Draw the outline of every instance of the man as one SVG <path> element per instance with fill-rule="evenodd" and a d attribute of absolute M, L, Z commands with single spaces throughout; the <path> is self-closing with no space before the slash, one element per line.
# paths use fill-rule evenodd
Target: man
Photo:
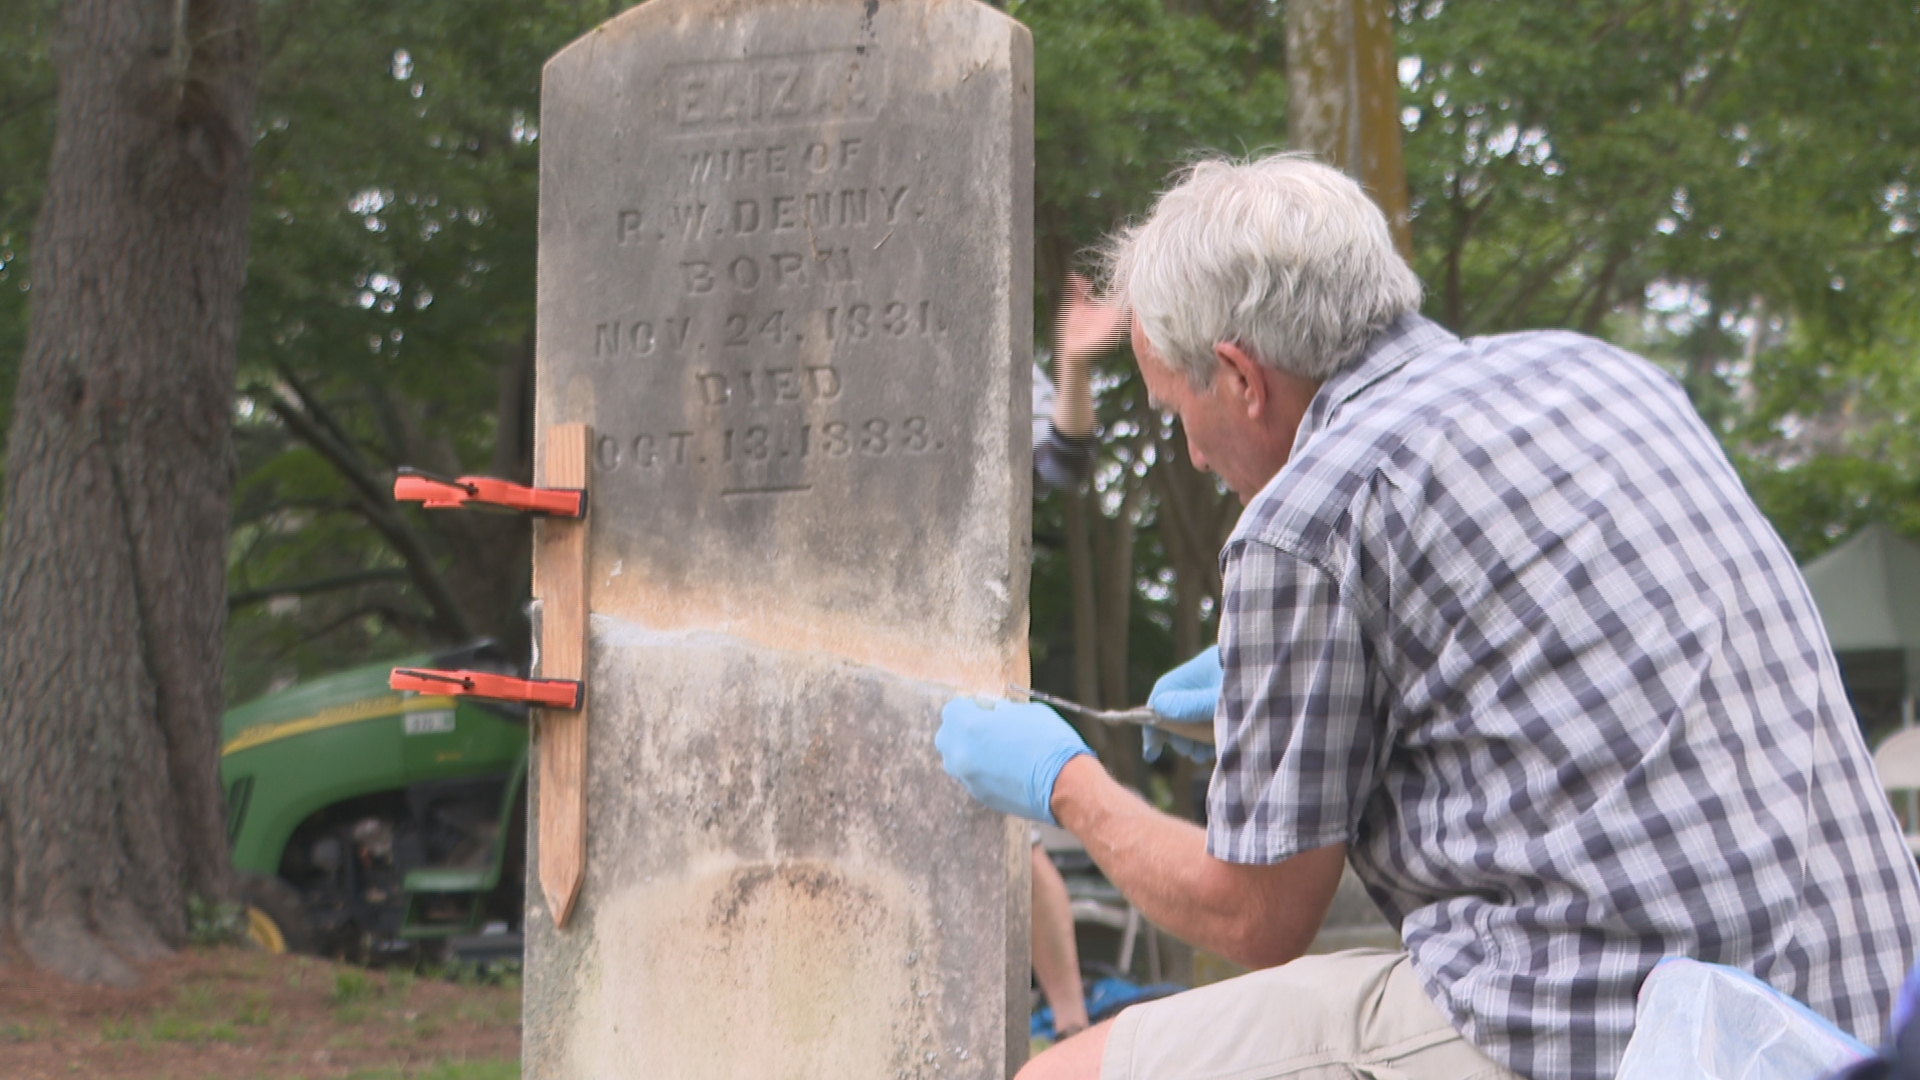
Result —
<path fill-rule="evenodd" d="M 1115 302 L 1132 310 L 1134 350 L 1150 394 L 1181 418 L 1195 463 L 1218 474 L 1248 505 L 1224 552 L 1217 751 L 1206 831 L 1157 813 L 1113 783 L 1059 717 L 1034 704 L 950 702 L 937 740 L 948 770 L 987 806 L 1065 825 L 1148 918 L 1185 939 L 1259 971 L 1134 1009 L 1034 1059 L 1023 1078 L 1342 1077 L 1595 1079 L 1612 1076 L 1632 1026 L 1635 992 L 1655 961 L 1676 954 L 1744 968 L 1869 1041 L 1916 950 L 1920 879 L 1878 787 L 1814 608 L 1793 563 L 1674 382 L 1635 356 L 1566 332 L 1461 341 L 1418 315 L 1419 283 L 1393 251 L 1384 219 L 1351 180 L 1303 159 L 1282 156 L 1245 164 L 1198 164 L 1111 251 Z M 1303 958 L 1348 860 L 1403 937 L 1406 953 L 1362 952 Z"/>

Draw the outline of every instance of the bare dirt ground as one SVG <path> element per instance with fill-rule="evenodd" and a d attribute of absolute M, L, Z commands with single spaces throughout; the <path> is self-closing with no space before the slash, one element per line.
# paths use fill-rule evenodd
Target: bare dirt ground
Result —
<path fill-rule="evenodd" d="M 420 1077 L 436 1080 L 491 1080 L 518 1077 L 520 996 L 517 980 L 463 983 L 396 970 L 372 971 L 322 960 L 224 947 L 188 950 L 143 969 L 144 986 L 130 990 L 76 986 L 20 966 L 0 966 L 0 1080 L 66 1080 L 73 1077 L 134 1077 L 157 1080 L 381 1080 Z"/>

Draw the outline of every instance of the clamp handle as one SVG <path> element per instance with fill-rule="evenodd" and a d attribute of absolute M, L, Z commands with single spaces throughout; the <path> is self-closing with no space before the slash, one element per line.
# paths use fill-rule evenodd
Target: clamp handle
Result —
<path fill-rule="evenodd" d="M 578 710 L 584 703 L 584 686 L 580 680 L 552 679 L 524 679 L 490 673 L 464 670 L 447 671 L 426 669 L 394 668 L 390 676 L 390 689 L 453 696 L 466 696 L 521 703 L 553 709 Z"/>
<path fill-rule="evenodd" d="M 404 466 L 398 470 L 394 486 L 394 498 L 398 501 L 419 501 L 428 509 L 464 508 L 500 510 L 560 518 L 583 518 L 586 512 L 586 493 L 584 489 L 531 487 L 489 477 L 469 476 L 449 478 Z"/>

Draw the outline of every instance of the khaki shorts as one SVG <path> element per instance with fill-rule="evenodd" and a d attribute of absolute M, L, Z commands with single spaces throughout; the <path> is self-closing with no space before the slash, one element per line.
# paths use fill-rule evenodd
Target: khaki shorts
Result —
<path fill-rule="evenodd" d="M 1129 1008 L 1114 1020 L 1102 1058 L 1101 1080 L 1250 1080 L 1363 1077 L 1376 1080 L 1517 1080 L 1519 1076 L 1486 1057 L 1460 1037 L 1427 997 L 1404 952 L 1357 950 L 1314 956 Z"/>

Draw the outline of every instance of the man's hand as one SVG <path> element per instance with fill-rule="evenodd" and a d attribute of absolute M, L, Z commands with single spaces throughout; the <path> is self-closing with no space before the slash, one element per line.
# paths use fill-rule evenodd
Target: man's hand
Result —
<path fill-rule="evenodd" d="M 974 798 L 993 810 L 1057 826 L 1050 804 L 1054 785 L 1063 766 L 1075 756 L 1092 753 L 1080 736 L 1054 711 L 1043 704 L 960 698 L 949 701 L 942 710 L 942 723 L 935 740 L 945 771 L 963 784 Z"/>
<path fill-rule="evenodd" d="M 1148 708 L 1170 720 L 1206 724 L 1213 720 L 1223 677 L 1218 645 L 1209 648 L 1165 674 L 1157 681 L 1148 698 Z M 1163 747 L 1168 746 L 1197 763 L 1206 764 L 1214 759 L 1214 747 L 1165 733 L 1151 725 L 1143 728 L 1143 752 L 1147 760 L 1156 761 Z"/>

